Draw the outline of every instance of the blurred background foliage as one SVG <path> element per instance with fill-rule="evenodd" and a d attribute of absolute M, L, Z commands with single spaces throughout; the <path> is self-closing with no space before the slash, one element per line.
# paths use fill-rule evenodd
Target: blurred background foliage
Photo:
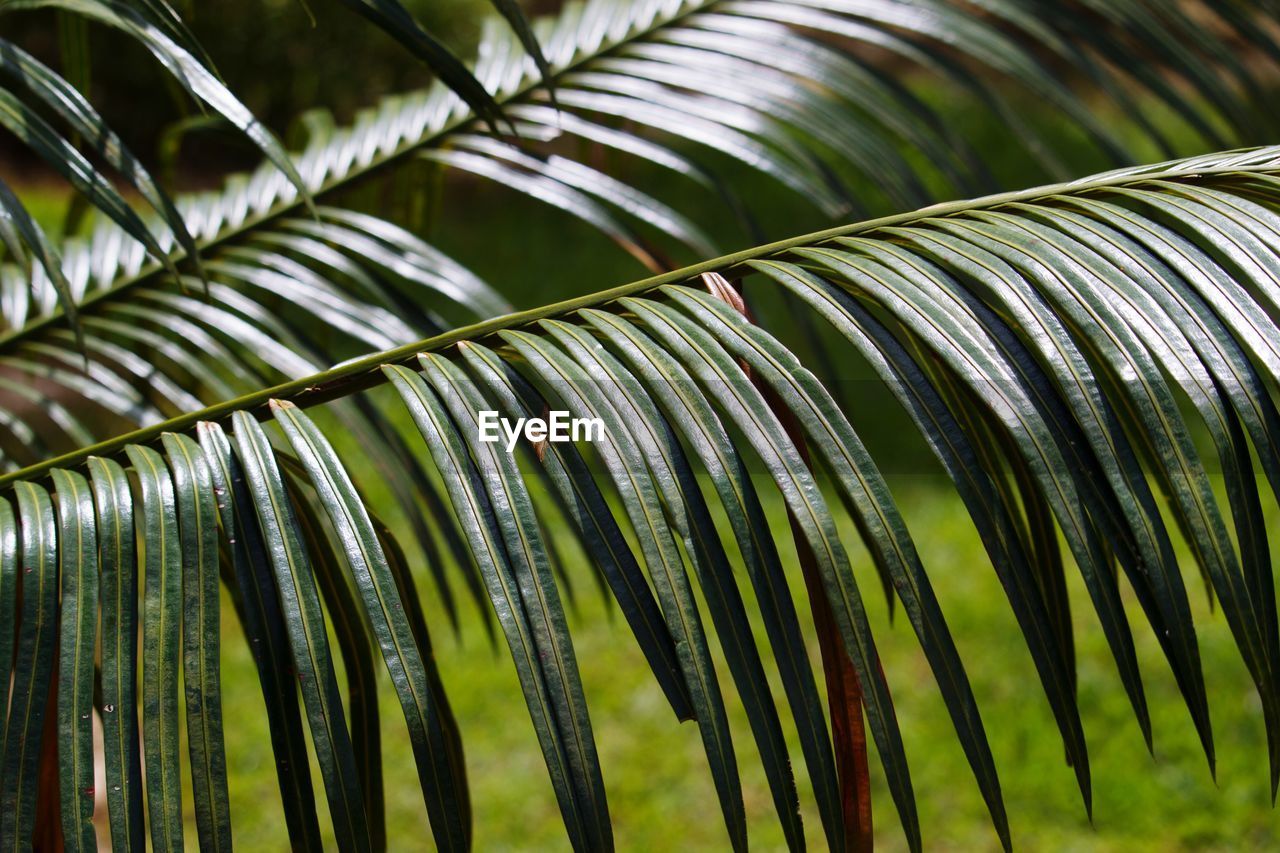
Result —
<path fill-rule="evenodd" d="M 335 3 L 300 0 L 175 0 L 174 5 L 209 54 L 226 84 L 261 120 L 283 137 L 303 132 L 298 120 L 308 110 L 327 108 L 338 121 L 349 121 L 359 107 L 368 106 L 377 95 L 423 87 L 431 78 L 424 66 L 382 32 Z M 174 172 L 180 188 L 215 184 L 223 170 L 256 166 L 260 155 L 239 136 L 204 116 L 159 69 L 153 58 L 135 42 L 105 27 L 91 26 L 88 34 L 92 67 L 91 100 L 131 149 L 151 165 L 167 165 L 180 141 L 181 157 Z M 423 26 L 464 57 L 472 54 L 482 18 L 490 8 L 486 0 L 404 0 Z M 4 35 L 55 68 L 60 68 L 58 24 L 54 13 L 41 11 L 4 16 Z M 6 138 L 0 140 L 0 162 L 12 167 L 33 165 L 27 152 Z M 531 13 L 556 6 L 540 0 L 524 5 Z"/>

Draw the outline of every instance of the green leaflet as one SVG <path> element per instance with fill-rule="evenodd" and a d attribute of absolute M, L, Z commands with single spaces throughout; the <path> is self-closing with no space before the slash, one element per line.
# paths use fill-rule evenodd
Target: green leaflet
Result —
<path fill-rule="evenodd" d="M 144 199 L 161 215 L 183 249 L 198 265 L 200 261 L 194 241 L 182 217 L 169 197 L 106 124 L 82 93 L 53 71 L 16 45 L 0 39 L 0 70 L 20 81 L 64 120 L 83 141 L 90 145 L 123 177 L 128 180 Z"/>
<path fill-rule="evenodd" d="M 415 583 L 404 552 L 384 524 L 374 518 L 373 522 L 378 534 L 379 541 L 386 556 L 401 599 L 404 604 L 411 629 L 421 654 L 434 700 L 438 706 L 452 774 L 459 784 L 456 792 L 461 821 L 470 826 L 472 822 L 471 800 L 466 778 L 466 768 L 460 731 L 449 703 L 432 648 L 432 643 Z"/>
<path fill-rule="evenodd" d="M 51 474 L 58 498 L 59 570 L 61 576 L 60 619 L 57 714 L 59 789 L 64 843 L 70 851 L 96 850 L 97 844 L 92 820 L 95 795 L 92 728 L 94 663 L 98 610 L 98 563 L 96 529 L 93 498 L 87 480 L 80 474 L 59 469 Z"/>
<path fill-rule="evenodd" d="M 476 392 L 473 384 L 451 361 L 426 353 L 419 358 L 425 377 L 461 428 L 490 499 L 519 588 L 521 598 L 543 668 L 546 685 L 558 722 L 567 734 L 563 745 L 570 770 L 576 808 L 582 813 L 586 835 L 578 842 L 590 849 L 612 849 L 612 831 L 598 757 L 569 632 L 538 522 L 519 470 L 512 456 L 478 440 L 478 433 L 470 429 L 485 402 Z"/>
<path fill-rule="evenodd" d="M 186 720 L 197 828 L 202 850 L 231 850 L 230 810 L 222 726 L 219 668 L 220 631 L 219 564 L 216 498 L 210 471 L 199 445 L 189 437 L 167 433 L 162 438 L 176 494 L 183 570 L 183 671 L 186 700 Z"/>
<path fill-rule="evenodd" d="M 1150 744 L 1150 726 L 1141 684 L 1128 651 L 1127 628 L 1117 614 L 1114 568 L 1095 566 L 1115 552 L 1160 637 L 1177 637 L 1164 645 L 1181 683 L 1195 686 L 1199 676 L 1198 655 L 1183 618 L 1165 616 L 1177 610 L 1182 587 L 1166 532 L 1146 479 L 1110 405 L 1069 385 L 1061 395 L 1032 352 L 992 309 L 958 286 L 953 273 L 895 246 L 889 263 L 894 272 L 910 280 L 922 269 L 931 286 L 918 292 L 940 295 L 939 304 L 926 310 L 933 324 L 957 316 L 970 336 L 994 343 L 997 362 L 986 362 L 983 369 L 1012 370 L 1026 390 L 1028 410 L 1018 415 L 1050 433 L 1057 447 L 1023 440 L 1024 427 L 995 430 L 996 446 L 1019 447 L 1023 459 L 1014 453 L 1009 463 L 1022 487 L 1046 478 L 1035 458 L 1057 453 L 1065 459 L 1065 469 L 1047 472 L 1055 482 L 1040 487 L 1040 495 L 1021 499 L 1041 513 L 1046 504 L 1069 534 L 1067 540 L 1078 560 L 1088 567 L 1084 575 L 1096 608 L 1109 630 L 1140 727 Z M 972 417 L 983 418 L 982 408 L 1007 402 L 969 380 L 968 391 L 952 391 L 958 410 L 976 409 Z M 1056 538 L 1029 521 L 1022 535 L 1038 560 L 1056 561 Z M 1069 518 L 1070 506 L 1061 501 L 1064 488 L 1074 488 L 1079 500 L 1090 502 L 1091 512 L 1082 520 Z M 1191 702 L 1211 762 L 1212 750 L 1203 703 Z M 1159 590 L 1165 575 L 1172 577 L 1161 611 L 1150 607 L 1149 586 Z M 1150 582 L 1139 564 L 1160 567 L 1161 579 Z M 1000 389 L 1009 384 L 1006 374 L 997 373 Z M 1046 604 L 1052 606 L 1048 584 L 1044 584 Z M 1069 341 L 1063 341 L 1069 357 L 1074 351 Z M 1056 607 L 1055 620 L 1064 619 Z"/>
<path fill-rule="evenodd" d="M 19 530 L 11 503 L 6 499 L 0 499 L 0 625 L 9 626 L 0 631 L 0 762 L 3 758 L 3 747 L 8 715 L 9 693 L 14 657 L 14 647 L 16 635 L 17 595 L 20 582 L 19 549 Z"/>
<path fill-rule="evenodd" d="M 83 16 L 118 30 L 139 42 L 172 74 L 174 80 L 194 97 L 219 113 L 244 133 L 288 180 L 308 206 L 312 206 L 310 195 L 281 144 L 232 94 L 202 62 L 173 40 L 168 34 L 127 5 L 113 0 L 7 0 L 6 7 L 11 10 L 52 8 Z"/>
<path fill-rule="evenodd" d="M 950 293 L 955 286 L 936 266 L 910 267 L 915 276 L 941 285 L 926 292 L 894 267 L 834 250 L 802 250 L 796 253 L 823 266 L 823 271 L 885 306 L 895 317 L 930 347 L 968 388 L 1001 420 L 1035 473 L 1043 495 L 1050 505 L 1083 572 L 1116 654 L 1141 722 L 1146 719 L 1140 684 L 1132 661 L 1131 640 L 1119 606 L 1114 580 L 1104 560 L 1097 529 L 1079 510 L 1079 473 L 1084 466 L 1068 464 L 1062 455 L 1072 452 L 1077 442 L 1057 440 L 1060 424 L 1069 422 L 1051 388 L 1046 390 L 1018 344 L 1001 336 L 999 319 Z M 1082 747 L 1071 758 L 1086 805 L 1090 798 L 1089 769 L 1082 741 L 1067 739 L 1069 748 Z M 883 244 L 888 255 L 893 244 L 874 243 L 878 250 Z M 1004 348 L 997 350 L 991 339 Z M 990 325 L 979 326 L 980 318 Z M 1026 384 L 1016 380 L 1026 376 Z"/>
<path fill-rule="evenodd" d="M 241 412 L 235 415 L 235 442 L 280 597 L 296 673 L 303 696 L 317 759 L 323 773 L 336 835 L 343 849 L 370 850 L 373 845 L 356 771 L 356 763 L 337 687 L 314 572 L 289 498 L 266 435 L 255 420 Z"/>
<path fill-rule="evenodd" d="M 891 336 L 890 331 L 840 289 L 789 263 L 761 262 L 756 268 L 791 290 L 833 324 L 876 369 L 907 408 L 947 470 L 973 518 L 1007 594 L 1034 659 L 1051 706 L 1071 752 L 1084 752 L 1083 735 L 1068 668 L 1071 635 L 1055 638 L 1046 629 L 1053 624 L 1042 589 L 1038 589 L 1034 560 L 1030 560 L 1015 525 L 1016 505 L 998 489 L 1003 479 L 993 463 L 979 461 L 979 445 L 970 441 L 958 418 L 964 417 L 963 409 L 952 410 L 909 352 Z M 971 434 L 980 440 L 980 428 Z"/>
<path fill-rule="evenodd" d="M 181 623 L 183 610 L 182 555 L 173 485 L 163 459 L 153 450 L 136 444 L 125 448 L 139 482 L 141 511 L 135 518 L 141 549 L 141 562 L 144 580 L 141 617 L 142 641 L 142 720 L 148 813 L 153 847 L 174 850 L 182 848 L 181 762 L 179 755 L 179 671 L 181 655 Z"/>
<path fill-rule="evenodd" d="M 396 0 L 338 0 L 344 5 L 376 24 L 423 62 L 453 91 L 461 98 L 497 133 L 499 119 L 503 118 L 501 110 L 491 95 L 458 58 L 446 47 L 422 28 L 407 9 Z"/>
<path fill-rule="evenodd" d="M 354 429 L 364 427 L 367 420 L 368 443 L 384 443 L 391 453 L 373 455 L 372 462 L 378 469 L 380 477 L 394 491 L 397 502 L 409 520 L 415 541 L 424 554 L 447 615 L 456 633 L 460 628 L 457 605 L 438 538 L 453 557 L 456 569 L 463 574 L 468 591 L 485 619 L 485 627 L 492 637 L 492 625 L 482 584 L 453 525 L 447 523 L 448 517 L 439 488 L 420 459 L 410 449 L 410 437 L 401 433 L 410 426 L 393 423 L 377 406 L 365 399 L 356 399 L 356 409 L 347 419 Z M 429 517 L 437 521 L 435 531 L 427 524 Z M 417 498 L 421 498 L 427 512 L 423 512 Z M 408 476 L 397 476 L 401 471 Z"/>
<path fill-rule="evenodd" d="M 0 255 L 0 259 L 15 264 L 28 279 L 33 274 L 30 259 L 22 237 L 15 226 L 12 216 L 8 208 L 0 210 L 0 241 L 8 255 Z"/>
<path fill-rule="evenodd" d="M 1073 213 L 1063 213 L 1062 220 L 1046 221 L 1069 233 L 1059 236 L 1033 222 L 1019 226 L 1046 237 L 1091 273 L 1088 283 L 1097 282 L 1118 298 L 1111 300 L 1169 374 L 1180 377 L 1179 387 L 1187 393 L 1206 426 L 1223 465 L 1227 493 L 1241 551 L 1244 582 L 1250 586 L 1253 613 L 1272 659 L 1276 658 L 1274 592 L 1270 569 L 1259 571 L 1257 567 L 1270 565 L 1255 481 L 1244 429 L 1257 447 L 1262 464 L 1273 484 L 1278 480 L 1274 442 L 1277 414 L 1254 368 L 1236 341 L 1226 334 L 1221 322 L 1162 262 L 1106 225 L 1095 223 Z M 1094 239 L 1092 248 L 1070 238 L 1082 231 Z M 1143 286 L 1152 280 L 1160 286 Z"/>
<path fill-rule="evenodd" d="M 330 616 L 347 680 L 347 705 L 350 716 L 351 743 L 359 789 L 362 793 L 364 810 L 373 849 L 380 850 L 386 848 L 385 827 L 385 792 L 383 787 L 380 712 L 377 701 L 376 678 L 368 632 L 358 605 L 351 581 L 339 566 L 334 548 L 308 495 L 303 493 L 296 475 L 285 481 L 303 542 L 312 559 L 321 600 Z M 278 456 L 280 462 L 291 461 L 290 457 Z"/>
<path fill-rule="evenodd" d="M 17 638 L 16 659 L 0 764 L 0 844 L 7 851 L 30 850 L 34 828 L 38 766 L 57 635 L 57 524 L 48 492 L 39 485 L 24 483 L 16 487 L 22 544 L 22 602 Z"/>
<path fill-rule="evenodd" d="M 967 239 L 973 233 L 973 244 L 1018 266 L 1023 275 L 1079 334 L 1100 364 L 1099 372 L 1114 370 L 1126 378 L 1113 394 L 1131 429 L 1159 462 L 1153 467 L 1179 512 L 1187 539 L 1210 575 L 1250 672 L 1257 684 L 1270 730 L 1280 728 L 1280 704 L 1263 626 L 1266 622 L 1258 602 L 1253 600 L 1206 475 L 1174 396 L 1144 347 L 1129 340 L 1133 334 L 1102 300 L 1088 300 L 1077 283 L 1079 274 L 1066 259 L 1052 276 L 1022 266 L 1021 254 L 1025 240 L 1000 230 L 975 225 L 956 230 Z M 1272 776 L 1280 774 L 1279 734 L 1273 735 Z"/>
<path fill-rule="evenodd" d="M 118 224 L 142 245 L 176 277 L 178 269 L 150 232 L 146 224 L 105 178 L 85 157 L 38 114 L 30 109 L 6 89 L 0 88 L 0 123 L 33 150 L 61 174 L 96 207 Z"/>
<path fill-rule="evenodd" d="M 549 63 L 544 55 L 534 31 L 517 0 L 490 0 L 491 4 L 507 22 L 536 66 L 549 95 L 554 103 L 555 95 L 553 73 Z"/>
<path fill-rule="evenodd" d="M 285 626 L 261 532 L 240 459 L 234 454 L 223 430 L 216 423 L 202 422 L 197 427 L 200 444 L 208 463 L 220 517 L 224 540 L 228 543 L 236 584 L 243 603 L 244 631 L 254 657 L 265 702 L 283 808 L 291 840 L 302 851 L 319 851 L 322 847 L 296 690 L 290 676 L 292 658 Z"/>
<path fill-rule="evenodd" d="M 669 287 L 664 292 L 693 316 L 780 396 L 823 458 L 845 498 L 846 505 L 876 559 L 886 564 L 907 616 L 920 639 L 1004 846 L 1010 847 L 1006 814 L 990 748 L 968 679 L 930 583 L 887 486 L 858 437 L 818 380 L 764 331 L 752 325 L 720 301 L 688 289 Z"/>
<path fill-rule="evenodd" d="M 586 549 L 596 561 L 678 719 L 683 721 L 694 717 L 672 639 L 640 568 L 585 460 L 573 445 L 556 443 L 548 446 L 543 461 L 548 478 L 561 497 L 566 513 L 574 518 Z M 541 414 L 543 403 L 535 389 L 493 351 L 479 344 L 469 343 L 460 347 L 463 360 L 469 364 L 477 381 L 514 416 L 535 416 Z"/>
<path fill-rule="evenodd" d="M 88 461 L 97 515 L 98 557 L 101 572 L 100 595 L 102 606 L 101 636 L 102 640 L 101 692 L 107 803 L 113 849 L 141 849 L 145 842 L 141 764 L 138 737 L 137 682 L 137 610 L 138 592 L 133 499 L 128 477 L 118 462 L 93 456 Z"/>
<path fill-rule="evenodd" d="M 166 0 L 139 0 L 138 4 L 147 14 L 147 18 L 161 27 L 177 42 L 190 52 L 200 58 L 202 62 L 218 76 L 212 61 L 173 5 Z"/>
<path fill-rule="evenodd" d="M 11 241 L 15 235 L 21 238 L 40 263 L 58 295 L 59 302 L 75 336 L 76 346 L 83 352 L 85 348 L 84 332 L 79 318 L 73 293 L 62 267 L 62 261 L 55 247 L 6 183 L 0 180 L 0 219 L 5 222 L 5 233 Z"/>

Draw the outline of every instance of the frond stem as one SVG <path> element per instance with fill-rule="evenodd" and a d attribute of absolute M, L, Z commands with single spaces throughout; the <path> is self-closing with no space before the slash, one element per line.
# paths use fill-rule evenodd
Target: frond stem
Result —
<path fill-rule="evenodd" d="M 268 417 L 267 406 L 272 399 L 287 400 L 304 409 L 383 384 L 382 365 L 410 363 L 419 353 L 439 350 L 462 341 L 485 339 L 498 331 L 514 328 L 643 293 L 665 285 L 689 281 L 704 273 L 717 272 L 733 280 L 748 271 L 747 262 L 780 255 L 798 247 L 818 245 L 842 237 L 868 233 L 884 228 L 1018 202 L 1042 200 L 1064 193 L 1076 195 L 1155 180 L 1168 182 L 1234 175 L 1280 174 L 1280 160 L 1272 159 L 1263 164 L 1242 167 L 1235 164 L 1197 169 L 1174 160 L 1178 168 L 1164 169 L 1153 166 L 1115 172 L 1080 181 L 1055 184 L 978 198 L 937 204 L 914 211 L 831 228 L 759 246 L 602 291 L 468 325 L 431 337 L 341 363 L 330 369 L 206 407 L 0 476 L 0 490 L 16 482 L 39 476 L 54 468 L 78 465 L 88 457 L 112 455 L 130 444 L 144 444 L 158 438 L 162 433 L 187 431 L 201 421 L 220 421 L 243 409 L 260 418 Z"/>

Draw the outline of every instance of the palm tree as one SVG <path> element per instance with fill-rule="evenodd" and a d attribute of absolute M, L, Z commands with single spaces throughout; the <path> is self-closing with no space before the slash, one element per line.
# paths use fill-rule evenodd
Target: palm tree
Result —
<path fill-rule="evenodd" d="M 0 754 L 0 843 L 15 850 L 59 832 L 67 847 L 94 847 L 92 715 L 100 715 L 112 846 L 142 849 L 147 829 L 157 850 L 182 847 L 181 702 L 200 847 L 229 848 L 231 819 L 218 674 L 220 582 L 227 587 L 258 667 L 290 840 L 304 850 L 322 846 L 304 720 L 340 848 L 386 848 L 371 656 L 380 653 L 405 716 L 434 842 L 466 849 L 472 827 L 462 747 L 416 588 L 426 572 L 456 621 L 455 583 L 488 609 L 509 648 L 571 845 L 582 850 L 614 846 L 604 785 L 545 522 L 563 518 L 616 603 L 676 718 L 696 721 L 732 846 L 747 847 L 741 783 L 709 640 L 717 639 L 750 724 L 788 844 L 803 847 L 796 784 L 764 661 L 776 664 L 828 844 L 838 850 L 869 845 L 866 728 L 875 744 L 909 846 L 923 843 L 904 743 L 839 525 L 851 521 L 920 643 L 1003 846 L 1011 836 L 981 714 L 929 578 L 883 476 L 851 424 L 830 364 L 856 356 L 881 376 L 946 472 L 974 523 L 1026 641 L 1085 803 L 1091 805 L 1061 543 L 1078 569 L 1148 746 L 1152 729 L 1119 576 L 1157 637 L 1212 769 L 1214 742 L 1198 648 L 1169 518 L 1213 591 L 1256 688 L 1266 726 L 1272 797 L 1280 774 L 1280 641 L 1257 467 L 1277 494 L 1280 360 L 1280 147 L 1236 150 L 1131 167 L 1138 155 L 1181 155 L 1170 126 L 1189 129 L 1206 149 L 1265 142 L 1273 128 L 1265 89 L 1276 60 L 1274 4 L 983 0 L 593 0 L 529 25 L 509 1 L 466 69 L 391 0 L 345 2 L 386 29 L 440 74 L 430 91 L 386 98 L 346 128 L 321 129 L 291 156 L 225 88 L 169 4 L 86 0 L 3 0 L 0 12 L 45 8 L 127 32 L 192 96 L 235 124 L 264 151 L 264 166 L 217 192 L 169 197 L 64 75 L 0 39 L 0 120 L 101 211 L 89 236 L 46 236 L 15 194 L 0 184 L 0 236 L 10 261 L 0 269 L 0 450 L 0 683 L 9 689 Z M 618 243 L 651 277 L 513 314 L 518 289 L 488 285 L 380 209 L 381 190 L 445 170 L 483 177 L 561 208 Z M 969 109 L 989 112 L 1044 180 L 1071 177 L 1075 152 L 1090 145 L 1118 168 L 1072 181 L 994 194 L 1001 163 L 912 88 L 917 79 L 943 80 Z M 676 175 L 741 221 L 756 246 L 723 256 L 706 223 L 580 154 L 596 149 Z M 801 236 L 766 234 L 719 168 L 727 156 L 805 196 L 835 227 Z M 481 410 L 517 419 L 556 409 L 603 422 L 594 444 L 522 442 L 516 454 L 478 438 Z M 802 575 L 819 640 L 825 692 L 819 690 L 786 579 Z M 1028 98 L 1051 104 L 1071 133 L 1044 133 L 1022 114 Z M 750 633 L 740 575 L 761 613 L 771 655 L 762 655 Z M 1105 100 L 1133 119 L 1127 140 L 1106 118 Z M 123 180 L 154 212 L 138 214 L 113 185 Z M 331 628 L 348 678 L 345 707 L 329 640 Z M 770 524 L 764 506 L 781 502 L 790 525 Z M 1216 455 L 1226 506 L 1208 477 Z"/>

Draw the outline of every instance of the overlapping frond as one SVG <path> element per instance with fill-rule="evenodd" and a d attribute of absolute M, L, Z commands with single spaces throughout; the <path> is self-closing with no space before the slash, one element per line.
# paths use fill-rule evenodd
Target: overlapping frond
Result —
<path fill-rule="evenodd" d="M 506 638 L 572 844 L 582 850 L 613 845 L 605 788 L 544 527 L 545 512 L 565 518 L 605 581 L 678 718 L 697 721 L 733 846 L 746 846 L 737 764 L 708 643 L 714 633 L 745 707 L 789 844 L 803 846 L 792 766 L 808 770 L 828 843 L 842 849 L 850 837 L 832 745 L 786 581 L 791 565 L 810 565 L 861 690 L 863 708 L 910 846 L 922 843 L 907 755 L 838 519 L 849 518 L 917 636 L 1002 841 L 1010 843 L 995 759 L 930 578 L 885 479 L 846 414 L 818 378 L 732 295 L 785 294 L 823 322 L 886 381 L 952 480 L 999 575 L 1052 709 L 1087 808 L 1091 792 L 1061 572 L 1077 567 L 1147 742 L 1151 731 L 1129 618 L 1138 614 L 1158 638 L 1212 766 L 1213 740 L 1196 638 L 1172 541 L 1180 534 L 1212 587 L 1257 690 L 1268 734 L 1272 792 L 1280 765 L 1280 663 L 1271 564 L 1255 466 L 1277 494 L 1280 363 L 1280 147 L 1198 157 L 920 211 L 788 240 L 583 298 L 445 333 L 178 418 L 6 477 L 0 509 L 0 621 L 16 620 L 15 677 L 3 739 L 0 835 L 28 831 L 50 661 L 59 656 L 58 712 L 72 744 L 84 743 L 94 695 L 83 661 L 102 655 L 102 712 L 110 738 L 133 729 L 141 700 L 152 840 L 178 842 L 166 803 L 176 802 L 178 677 L 183 677 L 200 836 L 215 838 L 227 819 L 216 694 L 216 542 L 234 570 L 223 573 L 255 645 L 282 770 L 281 789 L 293 839 L 315 838 L 314 793 L 299 756 L 302 718 L 310 728 L 338 838 L 356 850 L 377 846 L 381 795 L 346 722 L 324 621 L 334 620 L 349 672 L 369 672 L 355 657 L 361 647 L 380 650 L 407 719 L 434 838 L 450 850 L 467 846 L 470 830 L 461 749 L 413 587 L 415 570 L 348 470 L 387 433 L 349 443 L 324 427 L 321 404 L 359 408 L 364 390 L 389 383 L 417 434 L 403 439 L 407 469 L 386 474 L 412 492 L 420 482 L 441 482 L 441 508 L 431 523 L 452 527 Z M 481 411 L 525 418 L 553 409 L 602 421 L 595 443 L 521 443 L 516 454 L 481 439 Z M 790 761 L 755 640 L 744 623 L 744 595 L 756 598 L 805 762 Z M 109 805 L 116 838 L 139 832 L 137 745 L 126 734 L 109 757 L 108 777 L 131 782 Z M 136 697 L 119 686 L 132 681 L 135 624 L 143 629 L 144 665 L 160 668 Z M 65 834 L 83 826 L 82 803 L 64 801 Z M 781 501 L 791 527 L 771 526 L 762 507 Z M 143 619 L 127 604 L 144 565 Z M 88 772 L 75 748 L 65 755 L 63 774 Z M 80 627 L 102 607 L 102 643 Z M 280 684 L 292 661 L 304 702 Z M 1132 588 L 1141 613 L 1123 608 L 1121 584 Z M 1213 491 L 1212 467 L 1221 469 L 1225 501 Z"/>
<path fill-rule="evenodd" d="M 671 264 L 670 254 L 691 259 L 713 255 L 712 242 L 675 200 L 662 200 L 579 158 L 568 141 L 587 143 L 678 173 L 713 194 L 733 196 L 704 156 L 710 149 L 741 161 L 792 188 L 832 216 L 868 215 L 992 189 L 989 157 L 917 91 L 916 81 L 939 83 L 1007 123 L 1011 135 L 1053 175 L 1065 175 L 1064 145 L 1022 120 L 1017 93 L 1047 101 L 1117 162 L 1132 160 L 1127 148 L 1082 95 L 1103 95 L 1138 120 L 1154 144 L 1169 150 L 1165 119 L 1145 118 L 1155 110 L 1178 117 L 1214 145 L 1264 140 L 1270 111 L 1254 107 L 1264 101 L 1274 59 L 1255 29 L 1271 22 L 1270 12 L 1239 1 L 1213 4 L 1069 3 L 1046 8 L 1030 0 L 972 4 L 958 0 L 785 0 L 591 0 L 533 25 L 548 62 L 546 77 L 527 53 L 521 27 L 488 26 L 473 71 L 516 131 L 514 138 L 487 135 L 475 111 L 443 81 L 428 91 L 388 97 L 346 128 L 319 130 L 292 162 L 310 194 L 326 205 L 350 209 L 349 190 L 424 158 L 482 176 L 566 210 L 612 238 L 655 273 Z M 306 217 L 303 191 L 269 162 L 251 175 L 235 177 L 224 192 L 178 199 L 182 222 L 152 223 L 143 243 L 118 223 L 106 222 L 89 236 L 27 253 L 62 259 L 61 270 L 5 268 L 2 351 L 46 341 L 71 304 L 93 315 L 139 291 L 175 293 L 172 269 L 146 250 L 150 239 L 189 276 L 206 275 L 198 266 L 277 229 L 281 221 Z M 358 312 L 369 303 L 359 290 L 338 282 L 339 297 Z M 21 243 L 21 229 L 0 219 L 6 244 Z M 257 305 L 260 296 L 231 283 Z M 1250 45 L 1246 63 L 1238 45 Z"/>
<path fill-rule="evenodd" d="M 4 0 L 0 14 L 36 10 L 57 10 L 60 29 L 75 36 L 64 40 L 64 77 L 10 41 L 0 40 L 0 124 L 62 175 L 116 230 L 99 229 L 102 239 L 85 255 L 79 247 L 60 247 L 43 232 L 10 188 L 0 183 L 0 241 L 8 264 L 1 274 L 6 292 L 5 326 L 12 331 L 57 309 L 74 333 L 77 348 L 88 359 L 88 345 L 77 307 L 89 288 L 84 275 L 92 267 L 108 279 L 128 275 L 149 262 L 164 270 L 170 284 L 183 278 L 173 259 L 176 254 L 188 261 L 188 271 L 207 285 L 208 278 L 194 234 L 209 236 L 209 211 L 193 211 L 191 198 L 175 203 L 134 156 L 78 88 L 88 57 L 84 29 L 87 22 L 118 30 L 150 52 L 179 88 L 239 129 L 264 153 L 266 171 L 287 181 L 307 213 L 316 214 L 307 188 L 281 144 L 223 85 L 209 59 L 178 14 L 166 1 L 146 2 L 139 7 L 110 0 Z M 343 0 L 345 4 L 383 29 L 436 72 L 442 88 L 453 92 L 495 129 L 502 113 L 492 96 L 453 53 L 425 31 L 397 0 Z M 495 0 L 495 5 L 538 68 L 548 67 L 525 16 L 515 0 Z M 141 197 L 154 212 L 150 219 L 136 212 L 117 189 L 113 175 Z M 341 296 L 357 306 L 376 304 L 358 291 Z M 437 254 L 429 251 L 414 261 L 424 267 L 452 265 L 435 263 Z M 473 307 L 484 312 L 493 302 L 481 295 Z M 232 185 L 223 200 L 235 204 L 236 189 Z M 462 274 L 454 284 L 470 286 L 469 277 Z M 377 226 L 362 236 L 376 241 Z"/>

